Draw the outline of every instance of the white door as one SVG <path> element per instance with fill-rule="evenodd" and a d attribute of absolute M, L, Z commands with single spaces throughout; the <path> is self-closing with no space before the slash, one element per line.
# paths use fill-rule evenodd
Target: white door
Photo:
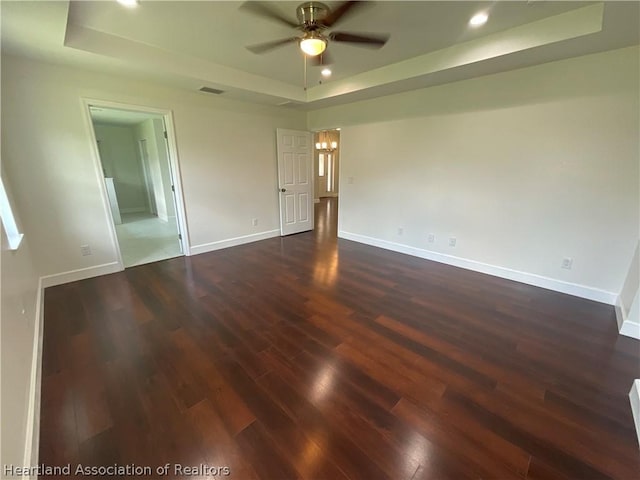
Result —
<path fill-rule="evenodd" d="M 176 225 L 178 232 L 178 237 L 180 249 L 180 252 L 184 254 L 184 250 L 182 242 L 182 238 L 181 227 L 180 222 L 177 221 L 178 202 L 175 185 L 176 185 L 174 171 L 171 163 L 169 160 L 171 157 L 171 152 L 169 146 L 168 140 L 167 127 L 164 118 L 162 124 L 163 131 L 165 151 L 166 155 L 168 172 L 170 181 L 171 195 L 173 207 L 173 211 L 175 212 Z"/>
<path fill-rule="evenodd" d="M 277 145 L 280 211 L 281 235 L 289 235 L 313 229 L 313 201 L 311 132 L 277 129 Z"/>

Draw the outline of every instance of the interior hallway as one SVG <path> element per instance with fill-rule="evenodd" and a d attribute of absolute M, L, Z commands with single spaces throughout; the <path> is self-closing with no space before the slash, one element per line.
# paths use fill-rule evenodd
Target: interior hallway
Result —
<path fill-rule="evenodd" d="M 314 228 L 315 238 L 322 246 L 326 243 L 330 245 L 337 241 L 338 206 L 338 197 L 321 197 L 319 202 L 314 204 Z"/>

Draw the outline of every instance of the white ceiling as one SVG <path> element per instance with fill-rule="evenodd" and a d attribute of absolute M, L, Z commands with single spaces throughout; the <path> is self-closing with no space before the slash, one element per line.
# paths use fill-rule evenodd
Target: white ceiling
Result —
<path fill-rule="evenodd" d="M 555 2 L 542 0 L 510 2 L 457 2 L 413 1 L 371 2 L 344 19 L 334 30 L 390 34 L 390 40 L 381 50 L 375 50 L 334 43 L 328 46 L 334 60 L 332 77 L 322 83 L 318 67 L 308 68 L 308 90 L 304 89 L 304 60 L 295 43 L 259 56 L 245 49 L 246 45 L 297 35 L 297 31 L 239 9 L 241 2 L 198 1 L 142 1 L 136 9 L 128 9 L 113 1 L 52 2 L 2 1 L 2 47 L 5 52 L 56 62 L 147 78 L 194 90 L 207 86 L 222 89 L 226 97 L 275 105 L 283 104 L 308 109 L 357 100 L 625 46 L 639 44 L 639 2 Z M 475 29 L 468 26 L 468 19 L 481 10 L 491 15 L 486 25 Z M 297 2 L 270 2 L 283 14 L 294 20 Z M 340 2 L 325 2 L 331 7 Z"/>

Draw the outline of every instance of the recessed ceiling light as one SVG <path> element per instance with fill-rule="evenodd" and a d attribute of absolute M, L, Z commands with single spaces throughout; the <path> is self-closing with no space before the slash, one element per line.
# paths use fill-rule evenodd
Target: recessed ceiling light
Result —
<path fill-rule="evenodd" d="M 486 23 L 488 19 L 488 14 L 484 12 L 480 12 L 475 15 L 470 19 L 469 24 L 473 26 L 480 26 Z"/>
<path fill-rule="evenodd" d="M 131 8 L 137 7 L 139 4 L 139 0 L 117 0 L 117 2 L 126 7 Z"/>
<path fill-rule="evenodd" d="M 330 69 L 326 68 L 321 71 L 322 76 L 327 77 L 331 76 L 332 72 Z"/>

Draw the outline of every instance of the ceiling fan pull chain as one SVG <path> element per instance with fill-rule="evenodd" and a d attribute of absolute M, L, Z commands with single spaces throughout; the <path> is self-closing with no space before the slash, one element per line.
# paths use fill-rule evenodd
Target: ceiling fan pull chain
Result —
<path fill-rule="evenodd" d="M 304 63 L 304 91 L 307 91 L 307 55 L 303 53 Z"/>

